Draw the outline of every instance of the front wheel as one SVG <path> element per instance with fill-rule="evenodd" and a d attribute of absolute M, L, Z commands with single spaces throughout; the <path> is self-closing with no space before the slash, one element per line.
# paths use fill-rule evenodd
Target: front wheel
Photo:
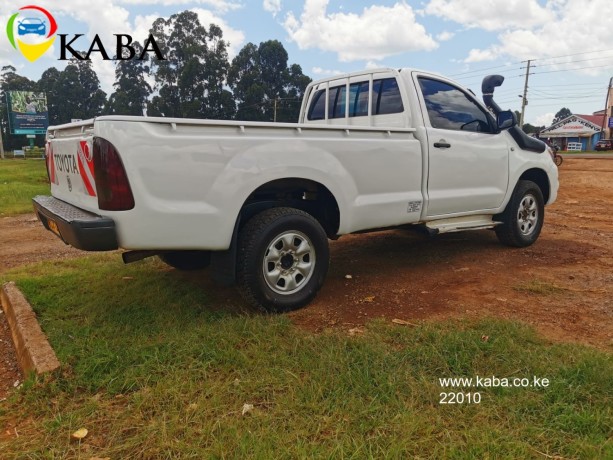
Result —
<path fill-rule="evenodd" d="M 544 199 L 540 188 L 533 182 L 525 180 L 520 180 L 516 186 L 512 196 L 503 213 L 496 217 L 502 223 L 495 227 L 496 234 L 502 243 L 510 246 L 519 247 L 525 247 L 534 243 L 539 237 L 542 227 L 544 219 Z"/>
<path fill-rule="evenodd" d="M 269 312 L 284 312 L 299 308 L 309 303 L 315 296 L 323 284 L 329 265 L 329 251 L 326 233 L 317 220 L 305 212 L 294 208 L 280 207 L 266 210 L 251 218 L 239 233 L 237 274 L 238 284 L 242 295 L 248 302 Z"/>
<path fill-rule="evenodd" d="M 563 162 L 563 157 L 561 155 L 557 154 L 556 154 L 554 158 L 554 162 L 559 168 Z"/>

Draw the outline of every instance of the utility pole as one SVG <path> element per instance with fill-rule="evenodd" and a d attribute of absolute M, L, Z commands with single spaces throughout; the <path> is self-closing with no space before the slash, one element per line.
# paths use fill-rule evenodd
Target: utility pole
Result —
<path fill-rule="evenodd" d="M 608 87 L 606 95 L 604 110 L 604 115 L 601 128 L 601 139 L 605 138 L 605 126 L 606 122 L 609 117 L 609 115 L 607 112 L 609 101 L 609 94 L 610 94 L 613 82 L 613 77 L 611 77 Z"/>
<path fill-rule="evenodd" d="M 274 120 L 272 121 L 276 122 L 277 120 L 277 105 L 278 97 L 275 97 L 274 102 Z"/>
<path fill-rule="evenodd" d="M 528 83 L 530 72 L 531 60 L 528 60 L 527 63 L 524 88 L 522 99 L 521 114 L 519 123 L 519 127 L 522 128 L 524 123 L 525 106 L 527 105 L 527 97 Z"/>

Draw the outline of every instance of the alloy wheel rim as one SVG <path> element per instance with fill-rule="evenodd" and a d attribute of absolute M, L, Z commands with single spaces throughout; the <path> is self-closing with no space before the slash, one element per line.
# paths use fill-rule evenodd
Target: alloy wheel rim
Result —
<path fill-rule="evenodd" d="M 291 230 L 280 234 L 273 238 L 265 251 L 263 261 L 263 277 L 268 287 L 275 292 L 282 295 L 289 295 L 299 291 L 308 283 L 313 274 L 316 261 L 316 254 L 312 241 L 301 231 Z"/>
<path fill-rule="evenodd" d="M 518 227 L 521 233 L 526 236 L 531 235 L 535 230 L 538 222 L 539 214 L 536 198 L 531 194 L 526 194 L 522 199 L 520 203 L 517 215 L 517 221 Z"/>

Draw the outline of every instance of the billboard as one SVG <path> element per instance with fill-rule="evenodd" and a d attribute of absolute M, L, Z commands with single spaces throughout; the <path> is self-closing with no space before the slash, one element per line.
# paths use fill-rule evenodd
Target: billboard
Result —
<path fill-rule="evenodd" d="M 44 134 L 49 124 L 48 111 L 46 96 L 44 92 L 18 91 L 8 91 L 7 98 L 10 133 L 19 135 Z"/>

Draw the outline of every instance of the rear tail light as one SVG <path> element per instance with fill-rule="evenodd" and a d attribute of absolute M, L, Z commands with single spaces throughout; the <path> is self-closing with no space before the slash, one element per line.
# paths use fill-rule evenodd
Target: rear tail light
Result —
<path fill-rule="evenodd" d="M 108 141 L 102 138 L 95 137 L 93 142 L 94 174 L 98 199 L 98 206 L 100 210 L 117 211 L 129 210 L 135 207 L 134 199 L 122 161 L 115 147 Z"/>

